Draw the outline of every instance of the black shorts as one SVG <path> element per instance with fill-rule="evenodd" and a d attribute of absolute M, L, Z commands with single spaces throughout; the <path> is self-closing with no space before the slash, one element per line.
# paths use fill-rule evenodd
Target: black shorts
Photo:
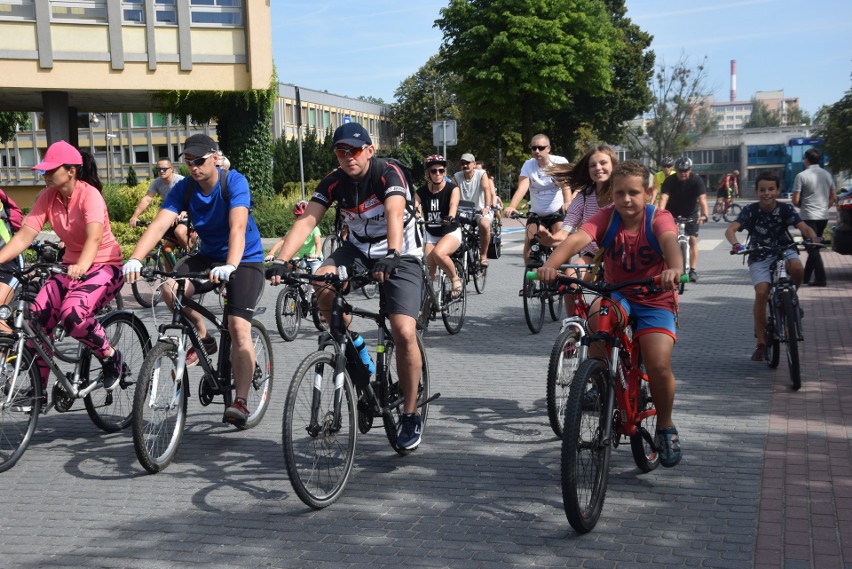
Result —
<path fill-rule="evenodd" d="M 700 214 L 700 212 L 696 211 L 689 215 L 690 220 L 685 224 L 685 235 L 689 236 L 693 236 L 697 237 L 699 233 L 699 225 L 697 221 Z"/>
<path fill-rule="evenodd" d="M 248 263 L 241 263 L 231 275 L 226 285 L 227 302 L 226 309 L 229 316 L 234 316 L 250 321 L 254 316 L 256 306 L 265 285 L 263 262 L 250 262 Z M 180 265 L 176 270 L 180 274 L 203 271 L 225 264 L 201 255 L 196 255 L 187 258 L 186 262 Z M 216 284 L 209 281 L 202 283 L 192 281 L 193 285 L 198 293 L 208 292 L 215 288 Z"/>
<path fill-rule="evenodd" d="M 383 283 L 383 297 L 384 305 L 382 310 L 386 314 L 404 314 L 416 319 L 419 316 L 423 283 L 421 263 L 419 258 L 411 256 L 402 256 L 398 267 L 388 280 Z M 334 267 L 345 266 L 350 273 L 357 273 L 371 270 L 377 261 L 367 258 L 357 247 L 346 241 L 342 246 L 333 252 L 321 265 Z"/>
<path fill-rule="evenodd" d="M 550 230 L 553 224 L 563 221 L 565 216 L 561 212 L 557 212 L 544 216 L 540 216 L 536 219 L 537 218 L 528 218 L 526 224 L 528 226 L 533 224 L 537 224 L 546 228 Z"/>

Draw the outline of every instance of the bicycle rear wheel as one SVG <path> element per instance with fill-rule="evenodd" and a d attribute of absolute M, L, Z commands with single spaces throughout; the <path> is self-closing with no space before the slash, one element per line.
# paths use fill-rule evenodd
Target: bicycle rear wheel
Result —
<path fill-rule="evenodd" d="M 785 331 L 787 360 L 793 390 L 797 390 L 801 388 L 801 368 L 799 350 L 799 337 L 796 313 L 798 306 L 793 300 L 792 292 L 787 291 L 783 295 L 783 326 Z"/>
<path fill-rule="evenodd" d="M 552 349 L 549 361 L 546 390 L 546 397 L 548 416 L 551 428 L 558 438 L 562 438 L 564 434 L 564 425 L 565 407 L 569 396 L 571 383 L 579 364 L 580 335 L 575 328 L 569 327 L 559 334 Z"/>
<path fill-rule="evenodd" d="M 464 268 L 460 262 L 456 261 L 454 263 L 457 274 L 462 283 L 461 291 L 458 297 L 453 298 L 453 284 L 452 279 L 448 276 L 442 279 L 442 289 L 440 293 L 442 296 L 442 317 L 445 327 L 450 335 L 458 334 L 462 328 L 464 321 L 466 309 L 466 288 L 464 284 L 466 276 L 464 272 Z"/>
<path fill-rule="evenodd" d="M 540 282 L 536 280 L 527 280 L 525 277 L 523 285 L 523 298 L 525 317 L 528 326 L 532 333 L 536 334 L 540 332 L 543 324 L 545 313 L 545 307 L 544 300 L 540 293 Z"/>
<path fill-rule="evenodd" d="M 99 387 L 84 398 L 84 404 L 88 414 L 95 425 L 107 432 L 116 432 L 129 426 L 132 420 L 134 397 L 138 380 L 137 374 L 142 367 L 144 360 L 151 347 L 150 337 L 144 323 L 127 312 L 113 312 L 102 318 L 101 323 L 110 345 L 114 349 L 120 351 L 123 359 L 123 373 L 118 385 L 111 392 Z M 103 374 L 101 361 L 87 350 L 88 356 L 81 373 L 91 381 L 102 382 Z"/>
<path fill-rule="evenodd" d="M 302 317 L 300 300 L 298 291 L 292 286 L 287 286 L 279 292 L 276 302 L 276 312 L 275 316 L 277 329 L 282 338 L 288 342 L 293 341 L 296 337 L 299 331 Z"/>
<path fill-rule="evenodd" d="M 781 324 L 775 321 L 775 310 L 772 302 L 768 300 L 766 309 L 767 321 L 765 332 L 765 356 L 768 366 L 774 369 L 779 365 L 780 357 L 780 342 L 775 328 Z"/>
<path fill-rule="evenodd" d="M 150 473 L 156 473 L 166 468 L 174 459 L 181 441 L 186 419 L 189 384 L 186 369 L 183 370 L 183 381 L 176 382 L 178 351 L 176 345 L 171 342 L 159 342 L 148 353 L 140 371 L 133 404 L 133 439 L 135 452 L 141 465 Z"/>
<path fill-rule="evenodd" d="M 386 409 L 383 415 L 383 420 L 385 431 L 392 448 L 401 456 L 406 456 L 417 448 L 407 449 L 397 444 L 400 428 L 400 420 L 404 410 L 404 402 L 396 370 L 396 362 L 393 356 L 395 347 L 389 340 L 386 347 L 387 377 L 383 383 L 387 393 L 386 400 L 382 402 Z M 421 436 L 425 432 L 428 415 L 428 403 L 424 403 L 430 398 L 429 369 L 425 350 L 421 337 L 417 334 L 417 344 L 421 357 L 421 374 L 417 397 L 417 405 L 421 418 Z"/>
<path fill-rule="evenodd" d="M 254 428 L 261 422 L 268 408 L 270 402 L 274 376 L 273 355 L 271 340 L 263 324 L 256 320 L 252 320 L 251 336 L 255 354 L 255 366 L 251 384 L 248 393 L 246 404 L 250 411 L 249 415 L 244 425 L 236 427 L 242 430 Z"/>
<path fill-rule="evenodd" d="M 630 443 L 634 461 L 639 469 L 644 473 L 650 472 L 659 466 L 659 454 L 654 450 L 653 439 L 656 429 L 656 411 L 655 413 L 642 420 L 638 426 L 640 430 L 637 434 L 630 436 Z M 637 403 L 637 413 L 647 412 L 655 409 L 650 393 L 648 382 L 642 379 L 639 391 L 639 399 Z"/>
<path fill-rule="evenodd" d="M 604 434 L 611 420 L 606 414 L 607 400 L 611 398 L 609 372 L 605 363 L 598 359 L 590 358 L 581 363 L 573 382 L 566 408 L 565 431 L 562 441 L 561 465 L 563 504 L 570 525 L 579 533 L 586 533 L 593 529 L 600 517 L 607 489 L 609 464 L 612 446 L 611 441 L 604 439 Z"/>
<path fill-rule="evenodd" d="M 731 203 L 728 208 L 724 211 L 723 216 L 726 222 L 732 222 L 736 220 L 739 215 L 741 211 L 741 206 L 735 203 Z"/>
<path fill-rule="evenodd" d="M 0 340 L 0 416 L 0 473 L 13 467 L 25 452 L 34 434 L 43 403 L 40 377 L 31 352 L 25 348 L 21 352 L 17 352 L 17 343 L 10 338 Z M 19 357 L 21 358 L 19 375 L 13 378 L 15 366 Z"/>
<path fill-rule="evenodd" d="M 487 271 L 488 267 L 482 265 L 479 259 L 476 259 L 472 261 L 473 278 L 475 290 L 480 294 L 484 293 L 487 279 Z"/>
<path fill-rule="evenodd" d="M 131 289 L 134 297 L 141 307 L 145 308 L 149 308 L 159 303 L 162 295 L 160 285 L 162 281 L 160 277 L 153 276 L 147 279 L 141 277 L 131 284 Z M 146 269 L 150 270 L 152 269 L 160 271 L 164 270 L 160 255 L 151 253 L 143 261 L 143 268 L 142 273 L 144 274 Z"/>
<path fill-rule="evenodd" d="M 288 390 L 282 422 L 282 440 L 284 456 L 289 479 L 295 492 L 305 504 L 315 509 L 325 508 L 335 502 L 341 495 L 350 477 L 354 461 L 357 428 L 356 395 L 347 371 L 339 384 L 335 384 L 335 358 L 332 353 L 319 351 L 311 354 L 298 366 Z"/>

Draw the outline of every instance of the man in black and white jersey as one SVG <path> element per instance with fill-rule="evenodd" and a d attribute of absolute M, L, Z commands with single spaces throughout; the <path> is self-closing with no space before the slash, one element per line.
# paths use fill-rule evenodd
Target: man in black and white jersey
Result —
<path fill-rule="evenodd" d="M 421 423 L 416 404 L 422 362 L 416 339 L 416 322 L 420 306 L 422 287 L 421 265 L 422 248 L 413 217 L 413 188 L 409 188 L 403 171 L 394 163 L 377 159 L 369 133 L 359 123 L 349 122 L 336 129 L 333 139 L 334 151 L 340 165 L 322 180 L 311 198 L 304 214 L 295 221 L 280 250 L 276 262 L 269 271 L 271 283 L 276 286 L 289 269 L 284 262 L 290 260 L 333 203 L 337 202 L 349 230 L 348 240 L 328 257 L 316 271 L 318 275 L 336 272 L 338 266 L 346 266 L 350 272 L 370 270 L 379 283 L 384 283 L 385 311 L 388 315 L 397 355 L 397 368 L 405 402 L 398 444 L 404 448 L 414 450 L 420 443 Z M 326 318 L 330 320 L 333 292 L 318 288 L 318 303 Z"/>

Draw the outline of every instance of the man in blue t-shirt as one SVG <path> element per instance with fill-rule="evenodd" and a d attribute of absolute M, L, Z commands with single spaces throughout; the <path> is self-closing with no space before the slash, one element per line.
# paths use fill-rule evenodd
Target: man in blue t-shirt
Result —
<path fill-rule="evenodd" d="M 199 254 L 192 257 L 178 269 L 179 274 L 210 270 L 210 284 L 187 283 L 186 296 L 213 288 L 218 282 L 226 282 L 228 326 L 232 341 L 231 363 L 236 385 L 234 403 L 225 410 L 224 420 L 243 427 L 249 415 L 246 400 L 255 369 L 255 355 L 251 334 L 251 320 L 264 285 L 263 262 L 264 255 L 259 231 L 251 214 L 251 199 L 247 179 L 236 171 L 219 169 L 216 164 L 221 154 L 216 143 L 208 135 L 196 134 L 185 140 L 183 156 L 191 175 L 180 181 L 168 194 L 155 218 L 140 239 L 123 270 L 127 282 L 132 283 L 140 277 L 141 261 L 163 236 L 181 211 L 186 210 L 201 241 Z M 195 325 L 208 356 L 217 351 L 217 340 L 208 334 L 204 318 L 187 308 L 186 313 Z M 167 284 L 162 288 L 164 300 L 172 307 L 174 287 Z M 197 365 L 199 356 L 191 349 L 187 353 L 186 366 Z M 222 175 L 226 176 L 227 193 L 222 193 Z"/>
<path fill-rule="evenodd" d="M 785 244 L 791 244 L 793 240 L 787 228 L 793 226 L 800 230 L 806 239 L 816 240 L 816 233 L 804 222 L 791 204 L 777 202 L 780 186 L 780 178 L 772 172 L 765 171 L 758 175 L 755 184 L 758 202 L 749 204 L 743 208 L 736 220 L 730 223 L 725 233 L 726 238 L 732 245 L 732 253 L 739 253 L 746 247 L 737 241 L 736 233 L 744 228 L 749 234 L 749 244 L 753 246 L 774 247 Z M 766 308 L 771 278 L 770 268 L 774 258 L 769 252 L 759 251 L 748 255 L 748 265 L 755 292 L 754 313 L 754 332 L 757 339 L 757 345 L 752 355 L 752 361 L 764 361 L 766 342 L 765 334 L 766 318 Z M 787 272 L 796 286 L 800 286 L 803 279 L 804 270 L 796 249 L 786 249 Z"/>

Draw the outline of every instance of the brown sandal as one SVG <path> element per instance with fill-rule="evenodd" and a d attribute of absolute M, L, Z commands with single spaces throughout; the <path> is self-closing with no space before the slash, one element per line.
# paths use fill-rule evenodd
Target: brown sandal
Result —
<path fill-rule="evenodd" d="M 460 278 L 452 278 L 453 288 L 451 294 L 451 299 L 455 299 L 461 296 L 463 288 L 462 282 Z"/>

